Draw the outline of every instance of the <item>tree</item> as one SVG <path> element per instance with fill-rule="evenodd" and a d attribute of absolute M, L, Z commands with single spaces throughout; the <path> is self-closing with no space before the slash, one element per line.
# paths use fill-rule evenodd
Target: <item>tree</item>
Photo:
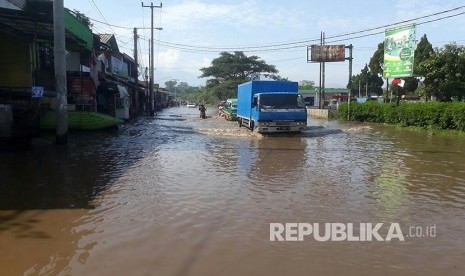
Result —
<path fill-rule="evenodd" d="M 465 93 L 464 89 L 465 85 L 465 47 L 454 43 L 445 45 L 444 48 L 436 49 L 429 57 L 429 58 L 421 62 L 418 69 L 425 78 L 425 94 L 429 95 L 433 95 L 443 100 L 451 100 L 452 97 L 462 98 Z"/>
<path fill-rule="evenodd" d="M 201 68 L 202 73 L 201 78 L 206 78 L 211 77 L 219 81 L 236 80 L 247 81 L 254 74 L 264 73 L 266 77 L 276 78 L 277 71 L 275 66 L 266 64 L 264 60 L 260 60 L 258 56 L 247 56 L 242 52 L 234 52 L 234 54 L 226 52 L 222 52 L 219 57 L 213 60 L 210 67 Z"/>
<path fill-rule="evenodd" d="M 384 42 L 378 44 L 377 50 L 375 51 L 373 55 L 370 59 L 368 66 L 369 71 L 367 73 L 367 79 L 366 81 L 371 88 L 371 92 L 372 92 L 379 96 L 383 93 L 382 87 L 384 83 L 382 78 L 384 69 Z"/>
<path fill-rule="evenodd" d="M 85 25 L 90 28 L 93 26 L 89 18 L 84 14 L 77 10 L 73 10 L 74 16 Z"/>
<path fill-rule="evenodd" d="M 429 59 L 434 51 L 432 46 L 429 42 L 425 33 L 417 45 L 414 55 L 414 63 L 413 72 L 414 76 L 423 76 L 419 66 L 422 62 Z M 405 84 L 403 88 L 404 92 L 413 94 L 417 90 L 418 86 L 418 79 L 415 77 L 409 77 L 405 79 Z M 423 89 L 421 92 L 424 93 Z"/>
<path fill-rule="evenodd" d="M 248 81 L 255 74 L 262 74 L 266 77 L 274 79 L 282 79 L 278 74 L 277 76 L 278 71 L 273 65 L 269 65 L 257 56 L 247 56 L 242 52 L 233 52 L 235 53 L 222 52 L 219 57 L 212 60 L 210 67 L 201 68 L 202 75 L 199 78 L 209 78 L 207 81 L 207 90 L 219 99 L 224 99 L 227 97 L 235 97 L 238 84 Z"/>
<path fill-rule="evenodd" d="M 408 93 L 413 94 L 416 90 L 418 87 L 418 81 L 416 77 L 406 77 L 408 78 L 404 78 L 405 82 L 403 89 L 405 93 Z"/>
<path fill-rule="evenodd" d="M 176 87 L 177 91 L 177 93 L 181 94 L 186 93 L 184 92 L 190 88 L 190 87 L 188 83 L 184 82 L 180 82 Z"/>
<path fill-rule="evenodd" d="M 166 81 L 165 84 L 166 89 L 170 91 L 174 91 L 176 86 L 177 86 L 178 83 L 177 80 L 168 80 L 170 81 Z"/>
<path fill-rule="evenodd" d="M 315 85 L 314 81 L 313 81 L 304 80 L 299 83 L 299 89 L 302 90 L 313 90 L 315 89 Z"/>
<path fill-rule="evenodd" d="M 375 51 L 373 55 L 370 59 L 368 67 L 372 73 L 377 75 L 381 77 L 383 76 L 384 62 L 384 42 L 378 44 L 377 50 Z"/>
<path fill-rule="evenodd" d="M 359 94 L 359 89 L 361 95 L 368 93 L 369 95 L 373 94 L 380 95 L 382 92 L 383 79 L 379 75 L 374 73 L 369 69 L 368 65 L 365 65 L 360 74 L 352 76 L 352 80 L 351 85 L 348 85 L 347 88 L 351 89 L 351 93 L 357 95 Z"/>
<path fill-rule="evenodd" d="M 424 34 L 420 41 L 417 45 L 414 55 L 414 74 L 417 75 L 422 75 L 421 72 L 419 65 L 426 60 L 428 60 L 434 52 L 432 45 L 428 40 L 426 34 Z"/>

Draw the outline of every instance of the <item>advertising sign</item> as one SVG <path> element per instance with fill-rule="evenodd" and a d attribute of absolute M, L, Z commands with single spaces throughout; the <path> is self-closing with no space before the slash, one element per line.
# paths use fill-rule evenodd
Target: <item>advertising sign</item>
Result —
<path fill-rule="evenodd" d="M 311 53 L 310 57 L 311 55 L 310 61 L 317 62 L 330 62 L 345 61 L 345 45 L 311 45 L 310 49 Z"/>
<path fill-rule="evenodd" d="M 95 96 L 96 93 L 94 84 L 91 78 L 72 78 L 70 82 L 71 82 L 70 88 L 70 92 L 73 96 L 80 95 Z"/>
<path fill-rule="evenodd" d="M 414 24 L 391 29 L 387 29 L 385 32 L 384 49 L 384 77 L 387 78 L 412 77 L 413 73 L 415 43 L 416 25 Z"/>

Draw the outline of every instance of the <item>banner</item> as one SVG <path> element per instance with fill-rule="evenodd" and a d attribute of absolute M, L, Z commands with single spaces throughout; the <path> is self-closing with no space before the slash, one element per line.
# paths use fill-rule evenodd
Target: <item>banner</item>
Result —
<path fill-rule="evenodd" d="M 384 77 L 387 78 L 410 77 L 413 75 L 413 69 L 415 45 L 416 25 L 412 24 L 392 29 L 388 29 L 385 31 L 384 50 Z"/>

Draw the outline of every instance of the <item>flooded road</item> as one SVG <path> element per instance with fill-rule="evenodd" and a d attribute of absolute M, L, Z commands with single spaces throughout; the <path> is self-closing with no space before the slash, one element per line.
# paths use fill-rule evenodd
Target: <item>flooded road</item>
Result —
<path fill-rule="evenodd" d="M 239 128 L 236 124 L 217 117 L 210 108 L 210 117 L 205 120 L 198 119 L 198 110 L 182 107 L 167 109 L 154 118 L 141 118 L 118 129 L 99 133 L 71 134 L 68 148 L 56 148 L 45 140 L 35 141 L 31 151 L 2 151 L 0 155 L 0 275 L 307 275 L 465 275 L 465 138 L 447 137 L 391 127 L 359 124 L 345 125 L 335 122 L 309 120 L 310 129 L 301 135 L 264 137 Z M 303 241 L 270 241 L 270 223 L 353 223 L 358 230 L 360 223 L 399 223 L 406 241 L 317 241 L 310 235 Z M 435 235 L 427 237 L 431 226 L 435 226 Z M 422 237 L 413 236 L 418 228 L 422 231 Z"/>

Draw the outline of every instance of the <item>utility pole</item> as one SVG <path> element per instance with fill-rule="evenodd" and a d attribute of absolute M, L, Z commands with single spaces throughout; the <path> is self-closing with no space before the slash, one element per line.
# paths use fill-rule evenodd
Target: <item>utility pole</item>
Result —
<path fill-rule="evenodd" d="M 137 28 L 134 28 L 134 58 L 136 67 L 135 70 L 136 81 L 135 79 L 136 84 L 138 84 L 138 46 L 137 48 L 138 43 L 138 39 Z"/>
<path fill-rule="evenodd" d="M 322 104 L 322 108 L 324 108 L 325 100 L 325 62 L 323 62 L 322 65 L 322 98 L 323 102 Z M 325 32 L 323 32 L 322 35 L 323 39 L 322 40 L 322 45 L 325 45 Z"/>
<path fill-rule="evenodd" d="M 389 95 L 389 78 L 386 78 L 386 92 L 385 103 L 389 102 L 388 101 Z M 392 97 L 391 98 L 392 100 Z"/>
<path fill-rule="evenodd" d="M 148 91 L 147 95 L 148 97 L 146 115 L 150 115 L 153 109 L 153 100 L 151 94 L 153 90 L 150 87 L 150 72 L 151 68 L 150 66 L 152 57 L 151 44 L 151 39 L 149 39 L 149 46 L 148 44 L 149 50 L 149 65 L 148 69 L 147 67 L 145 68 L 149 70 L 148 71 L 146 70 L 147 75 L 146 76 L 146 80 Z M 152 114 L 153 116 L 153 113 Z"/>
<path fill-rule="evenodd" d="M 145 91 L 145 108 L 144 110 L 146 115 L 148 115 L 149 109 L 150 109 L 149 106 L 147 99 L 147 96 L 149 96 L 148 92 L 149 88 L 147 87 Z M 145 73 L 144 80 L 145 78 L 145 83 L 148 84 L 149 73 L 148 72 L 148 67 L 145 67 Z"/>
<path fill-rule="evenodd" d="M 320 60 L 320 67 L 319 84 L 318 102 L 318 108 L 321 109 L 322 107 L 322 103 L 321 99 L 322 95 L 322 72 L 323 66 L 322 68 L 322 63 Z M 323 43 L 323 32 L 321 32 L 320 37 L 320 44 L 322 47 Z"/>
<path fill-rule="evenodd" d="M 68 141 L 68 130 L 67 97 L 66 61 L 65 29 L 64 24 L 64 0 L 55 0 L 53 6 L 54 32 L 54 56 L 55 78 L 56 100 L 56 143 L 60 145 L 66 145 Z"/>
<path fill-rule="evenodd" d="M 161 2 L 159 6 L 154 6 L 152 2 L 150 5 L 144 5 L 141 1 L 142 7 L 150 7 L 151 9 L 151 47 L 150 51 L 152 57 L 150 63 L 150 116 L 154 115 L 153 101 L 154 97 L 153 93 L 154 81 L 154 64 L 153 51 L 154 47 L 153 46 L 154 38 L 153 34 L 154 30 L 153 23 L 153 9 L 156 8 L 162 8 L 162 4 Z"/>
<path fill-rule="evenodd" d="M 351 87 L 352 83 L 352 74 L 353 58 L 353 45 L 351 44 L 349 44 L 351 45 L 344 47 L 349 49 L 349 58 L 345 58 L 349 60 L 349 84 Z"/>
<path fill-rule="evenodd" d="M 347 118 L 349 122 L 350 120 L 350 103 L 351 99 L 352 81 L 352 75 L 353 57 L 353 45 L 351 44 L 349 44 L 351 45 L 344 47 L 349 49 L 349 59 L 348 57 L 349 63 L 349 89 L 350 87 L 348 98 L 348 113 Z M 359 95 L 360 93 L 360 79 L 359 81 Z"/>

